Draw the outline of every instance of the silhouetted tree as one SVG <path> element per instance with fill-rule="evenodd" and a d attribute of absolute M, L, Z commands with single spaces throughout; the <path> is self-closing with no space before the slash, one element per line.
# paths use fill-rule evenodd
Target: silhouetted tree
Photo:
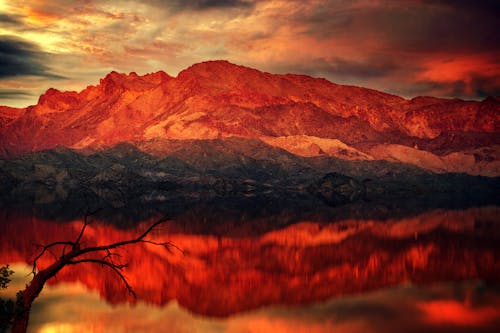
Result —
<path fill-rule="evenodd" d="M 148 234 L 161 224 L 168 220 L 166 218 L 162 218 L 151 225 L 142 233 L 135 238 L 105 245 L 82 247 L 81 241 L 86 229 L 89 224 L 89 216 L 92 214 L 87 214 L 84 218 L 82 228 L 74 241 L 59 241 L 44 245 L 38 245 L 40 249 L 33 261 L 33 266 L 32 270 L 33 278 L 26 286 L 26 288 L 18 293 L 16 302 L 9 303 L 6 307 L 8 316 L 10 311 L 12 312 L 11 325 L 12 333 L 21 333 L 26 332 L 28 324 L 31 306 L 42 290 L 46 282 L 53 277 L 66 266 L 76 265 L 84 263 L 88 263 L 100 265 L 109 269 L 120 279 L 126 289 L 132 296 L 136 297 L 134 290 L 123 274 L 123 270 L 129 264 L 119 262 L 120 255 L 114 251 L 118 248 L 137 243 L 147 243 L 162 246 L 170 251 L 172 247 L 180 249 L 170 242 L 158 242 L 147 239 Z M 55 255 L 55 259 L 49 266 L 41 270 L 38 270 L 38 261 L 48 253 Z M 12 273 L 7 265 L 6 268 L 0 272 L 0 286 L 5 287 L 10 280 L 9 277 Z M 58 248 L 62 247 L 60 254 L 56 256 L 53 250 Z"/>
<path fill-rule="evenodd" d="M 15 303 L 11 300 L 6 300 L 0 299 L 0 332 L 4 332 L 7 330 L 11 323 L 14 311 L 14 305 Z M 10 276 L 15 272 L 10 269 L 9 264 L 4 266 L 0 267 L 0 289 L 6 289 L 10 281 Z"/>

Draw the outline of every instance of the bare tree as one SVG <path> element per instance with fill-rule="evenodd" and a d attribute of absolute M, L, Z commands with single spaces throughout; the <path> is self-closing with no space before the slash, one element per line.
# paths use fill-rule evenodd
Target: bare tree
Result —
<path fill-rule="evenodd" d="M 165 247 L 169 252 L 173 248 L 180 249 L 171 242 L 158 242 L 148 239 L 147 236 L 157 227 L 168 220 L 166 217 L 160 219 L 151 225 L 142 233 L 135 238 L 105 245 L 83 247 L 81 242 L 86 229 L 89 224 L 89 216 L 95 213 L 86 214 L 83 221 L 83 225 L 77 237 L 74 241 L 59 241 L 44 245 L 37 245 L 40 249 L 33 261 L 33 266 L 32 270 L 33 278 L 23 291 L 19 292 L 16 309 L 13 319 L 12 328 L 12 333 L 21 333 L 26 332 L 28 324 L 31 306 L 42 290 L 46 282 L 53 277 L 66 266 L 88 263 L 100 265 L 109 269 L 119 278 L 128 292 L 135 298 L 136 294 L 123 273 L 123 269 L 127 267 L 128 263 L 123 263 L 119 261 L 120 255 L 114 250 L 131 244 L 142 243 L 147 243 Z M 38 261 L 48 253 L 55 255 L 55 260 L 47 267 L 38 271 Z M 58 248 L 61 254 L 57 255 L 53 251 Z"/>

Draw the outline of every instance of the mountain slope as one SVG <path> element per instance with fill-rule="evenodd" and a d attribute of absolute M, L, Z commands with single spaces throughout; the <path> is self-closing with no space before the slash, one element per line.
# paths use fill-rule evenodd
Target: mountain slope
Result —
<path fill-rule="evenodd" d="M 123 142 L 107 149 L 84 153 L 63 147 L 26 154 L 20 158 L 0 160 L 0 207 L 22 207 L 34 205 L 48 211 L 56 211 L 68 206 L 68 211 L 79 212 L 85 204 L 121 212 L 140 206 L 140 216 L 155 212 L 167 202 L 175 202 L 174 207 L 183 206 L 186 202 L 218 198 L 223 201 L 239 198 L 267 198 L 276 201 L 295 198 L 296 202 L 316 202 L 313 206 L 323 205 L 338 207 L 349 204 L 390 203 L 405 201 L 411 202 L 416 198 L 425 197 L 432 207 L 445 195 L 448 202 L 465 203 L 498 204 L 498 192 L 500 177 L 493 178 L 472 176 L 464 174 L 438 174 L 429 172 L 411 165 L 380 160 L 347 160 L 326 156 L 302 157 L 255 139 L 232 137 L 222 139 L 200 140 L 175 140 L 159 139 L 132 144 Z"/>
<path fill-rule="evenodd" d="M 266 142 L 296 153 L 287 143 L 287 137 L 317 138 L 333 140 L 345 148 L 331 151 L 326 155 L 350 159 L 343 151 L 356 152 L 356 159 L 384 159 L 412 164 L 434 171 L 450 171 L 499 176 L 497 157 L 499 138 L 500 101 L 494 97 L 480 102 L 419 97 L 409 100 L 365 88 L 338 85 L 325 80 L 299 75 L 275 75 L 221 61 L 210 61 L 193 65 L 174 78 L 163 72 L 144 75 L 110 73 L 95 86 L 90 86 L 80 92 L 66 92 L 50 89 L 40 97 L 38 104 L 24 109 L 0 107 L 0 156 L 8 158 L 58 146 L 81 149 L 85 148 L 98 149 L 124 142 L 138 143 L 158 139 L 211 139 L 235 136 L 250 138 L 262 138 Z M 414 148 L 418 151 L 405 150 L 404 154 L 416 154 L 414 158 L 399 159 L 381 152 L 401 146 Z M 462 154 L 457 163 L 449 168 L 446 160 L 437 168 L 435 159 L 456 152 Z M 429 162 L 418 157 L 420 151 L 425 151 L 432 155 Z M 306 152 L 306 156 L 322 155 L 322 150 L 314 147 L 318 153 Z M 461 163 L 471 156 L 473 160 Z"/>

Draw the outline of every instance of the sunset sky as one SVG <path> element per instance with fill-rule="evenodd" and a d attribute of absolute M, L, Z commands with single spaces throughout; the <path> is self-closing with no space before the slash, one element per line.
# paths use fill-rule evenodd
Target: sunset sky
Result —
<path fill-rule="evenodd" d="M 464 0 L 319 0 L 310 1 L 286 0 L 145 0 L 0 0 L 0 104 L 15 106 L 34 104 L 41 93 L 50 87 L 66 90 L 79 90 L 90 84 L 95 84 L 110 71 L 146 73 L 161 70 L 173 75 L 194 63 L 206 60 L 221 59 L 275 73 L 301 73 L 326 78 L 336 83 L 360 85 L 408 97 L 427 95 L 481 99 L 488 95 L 500 96 L 500 2 L 493 0 L 474 1 Z"/>

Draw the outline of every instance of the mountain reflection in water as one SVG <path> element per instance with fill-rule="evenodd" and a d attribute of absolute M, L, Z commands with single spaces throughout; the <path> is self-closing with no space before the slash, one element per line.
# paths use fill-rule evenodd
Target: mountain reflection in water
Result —
<path fill-rule="evenodd" d="M 35 331 L 50 331 L 52 325 L 62 331 L 88 331 L 105 332 L 136 331 L 255 332 L 277 331 L 338 332 L 458 331 L 494 331 L 500 322 L 500 228 L 498 224 L 499 206 L 488 206 L 461 210 L 434 210 L 402 218 L 378 220 L 362 219 L 347 219 L 327 221 L 304 220 L 278 228 L 258 228 L 263 232 L 242 232 L 251 229 L 251 224 L 236 234 L 219 232 L 215 234 L 200 233 L 190 228 L 183 215 L 177 216 L 152 235 L 153 240 L 170 240 L 183 251 L 165 249 L 151 244 L 139 244 L 124 248 L 119 251 L 130 264 L 125 273 L 138 296 L 137 302 L 129 297 L 120 281 L 108 271 L 96 265 L 86 264 L 66 268 L 57 275 L 35 303 L 30 326 Z M 0 235 L 0 263 L 27 263 L 37 251 L 34 245 L 75 238 L 81 227 L 81 220 L 57 222 L 17 212 L 3 211 L 0 216 L 3 231 Z M 90 225 L 84 236 L 84 245 L 104 244 L 135 237 L 152 219 L 133 229 L 121 229 L 97 220 Z M 52 258 L 48 254 L 40 266 L 46 266 Z M 259 224 L 267 222 L 259 217 Z"/>

